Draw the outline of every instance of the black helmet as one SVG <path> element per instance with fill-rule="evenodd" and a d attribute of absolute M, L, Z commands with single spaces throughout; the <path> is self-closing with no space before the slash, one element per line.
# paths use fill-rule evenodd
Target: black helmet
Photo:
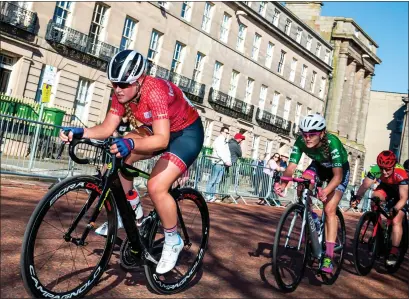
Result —
<path fill-rule="evenodd" d="M 115 55 L 111 60 L 107 69 L 108 79 L 115 83 L 133 83 L 142 75 L 145 70 L 146 65 L 146 61 L 144 57 L 138 52 L 134 50 L 123 50 Z"/>

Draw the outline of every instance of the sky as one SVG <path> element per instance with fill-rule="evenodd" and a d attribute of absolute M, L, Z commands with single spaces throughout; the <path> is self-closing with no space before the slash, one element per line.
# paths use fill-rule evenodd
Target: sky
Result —
<path fill-rule="evenodd" d="M 372 90 L 393 92 L 408 93 L 408 2 L 324 2 L 321 13 L 322 16 L 336 16 L 353 18 L 358 25 L 378 44 L 377 55 L 382 61 L 381 65 L 376 65 L 375 70 L 375 76 L 372 82 Z"/>

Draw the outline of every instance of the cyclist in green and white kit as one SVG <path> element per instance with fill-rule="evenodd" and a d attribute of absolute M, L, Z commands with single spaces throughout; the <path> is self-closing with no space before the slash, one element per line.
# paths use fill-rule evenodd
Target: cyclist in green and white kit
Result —
<path fill-rule="evenodd" d="M 336 209 L 348 184 L 349 180 L 350 171 L 347 153 L 340 140 L 334 135 L 326 132 L 326 126 L 325 119 L 319 114 L 305 116 L 300 122 L 300 129 L 302 136 L 298 137 L 293 147 L 288 166 L 283 175 L 285 177 L 292 176 L 300 160 L 303 153 L 313 160 L 302 175 L 303 178 L 310 179 L 315 179 L 316 175 L 322 181 L 329 181 L 328 185 L 318 192 L 318 197 L 324 204 L 324 210 L 326 214 L 325 223 L 326 251 L 321 270 L 328 273 L 332 272 L 333 266 L 332 262 L 337 234 L 337 228 Z M 279 196 L 281 194 L 288 182 L 283 181 L 279 184 L 274 189 Z"/>

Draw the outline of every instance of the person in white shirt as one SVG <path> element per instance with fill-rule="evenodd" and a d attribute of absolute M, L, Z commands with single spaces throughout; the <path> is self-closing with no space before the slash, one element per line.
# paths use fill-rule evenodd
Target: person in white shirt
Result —
<path fill-rule="evenodd" d="M 221 180 L 225 170 L 225 168 L 231 166 L 231 157 L 229 148 L 228 144 L 229 128 L 225 127 L 221 127 L 221 133 L 215 140 L 213 144 L 213 154 L 216 158 L 212 167 L 211 175 L 206 187 L 206 200 L 213 203 L 216 199 L 215 195 L 217 187 Z"/>

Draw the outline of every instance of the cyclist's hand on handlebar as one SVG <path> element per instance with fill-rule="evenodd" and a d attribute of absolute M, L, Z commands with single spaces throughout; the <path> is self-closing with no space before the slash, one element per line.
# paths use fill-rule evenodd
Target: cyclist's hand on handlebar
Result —
<path fill-rule="evenodd" d="M 73 138 L 78 139 L 82 138 L 84 134 L 84 128 L 74 127 L 63 127 L 59 135 L 60 139 L 64 142 L 69 143 Z"/>
<path fill-rule="evenodd" d="M 134 143 L 133 139 L 129 138 L 115 138 L 110 148 L 110 153 L 115 154 L 117 155 L 115 156 L 119 158 L 121 157 L 125 157 L 129 155 L 134 148 Z"/>

